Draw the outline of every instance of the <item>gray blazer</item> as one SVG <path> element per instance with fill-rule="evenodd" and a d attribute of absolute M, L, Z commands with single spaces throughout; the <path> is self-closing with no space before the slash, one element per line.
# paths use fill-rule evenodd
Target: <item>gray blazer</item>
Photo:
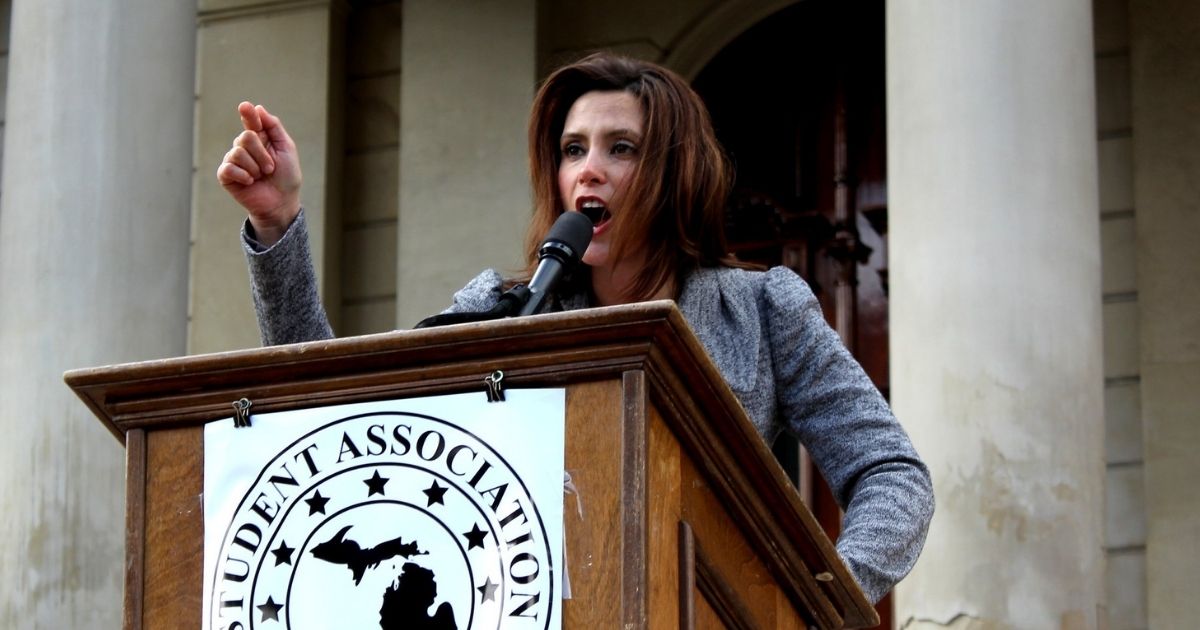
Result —
<path fill-rule="evenodd" d="M 845 512 L 837 550 L 871 601 L 878 601 L 912 568 L 923 545 L 934 506 L 930 475 L 882 396 L 824 320 L 819 304 L 806 283 L 789 269 L 778 267 L 762 273 L 730 268 L 704 268 L 691 273 L 683 283 L 678 305 L 768 445 L 783 429 L 793 433 L 807 449 Z M 243 242 L 248 258 L 253 296 L 264 345 L 332 338 L 333 334 L 316 291 L 303 212 L 277 244 L 265 249 L 256 242 L 247 222 L 243 229 Z M 486 310 L 495 304 L 502 291 L 503 278 L 494 270 L 486 270 L 456 293 L 448 312 Z M 557 307 L 567 310 L 590 307 L 587 294 L 557 295 Z"/>

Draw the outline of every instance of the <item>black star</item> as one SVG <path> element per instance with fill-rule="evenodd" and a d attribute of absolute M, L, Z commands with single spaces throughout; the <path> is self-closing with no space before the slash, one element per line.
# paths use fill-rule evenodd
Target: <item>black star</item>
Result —
<path fill-rule="evenodd" d="M 496 601 L 494 596 L 498 585 L 492 583 L 489 576 L 483 585 L 476 588 L 481 594 L 480 604 L 487 601 Z"/>
<path fill-rule="evenodd" d="M 275 556 L 275 567 L 284 564 L 292 565 L 292 560 L 291 556 L 295 549 L 287 546 L 285 541 L 282 540 L 278 548 L 271 551 Z"/>
<path fill-rule="evenodd" d="M 305 500 L 309 507 L 309 514 L 310 516 L 317 513 L 326 514 L 325 509 L 326 504 L 330 499 L 327 497 L 322 497 L 318 489 L 311 498 Z"/>
<path fill-rule="evenodd" d="M 486 532 L 480 529 L 477 524 L 473 526 L 472 531 L 461 534 L 469 541 L 468 550 L 474 548 L 484 548 L 484 543 Z"/>
<path fill-rule="evenodd" d="M 385 495 L 384 486 L 390 479 L 381 477 L 378 471 L 376 470 L 371 478 L 363 481 L 369 487 L 368 497 L 376 494 Z"/>
<path fill-rule="evenodd" d="M 431 506 L 435 503 L 445 505 L 443 498 L 448 488 L 440 487 L 435 479 L 432 483 L 431 487 L 423 491 L 428 498 L 427 507 Z"/>
<path fill-rule="evenodd" d="M 274 620 L 279 621 L 278 613 L 283 608 L 283 604 L 277 604 L 273 602 L 273 598 L 268 597 L 267 603 L 257 606 L 262 615 L 260 622 L 264 622 L 267 620 Z"/>

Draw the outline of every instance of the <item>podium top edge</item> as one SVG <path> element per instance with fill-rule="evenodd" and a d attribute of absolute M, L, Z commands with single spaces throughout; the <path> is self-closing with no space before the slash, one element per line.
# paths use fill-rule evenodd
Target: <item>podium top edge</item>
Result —
<path fill-rule="evenodd" d="M 331 359 L 365 353 L 396 351 L 431 345 L 502 339 L 533 334 L 571 333 L 590 328 L 666 324 L 676 329 L 690 329 L 673 300 L 658 300 L 632 304 L 592 308 L 422 329 L 401 329 L 381 333 L 173 357 L 72 369 L 63 373 L 63 381 L 73 389 L 117 381 L 179 375 L 235 363 L 247 366 L 259 366 L 281 361 Z"/>

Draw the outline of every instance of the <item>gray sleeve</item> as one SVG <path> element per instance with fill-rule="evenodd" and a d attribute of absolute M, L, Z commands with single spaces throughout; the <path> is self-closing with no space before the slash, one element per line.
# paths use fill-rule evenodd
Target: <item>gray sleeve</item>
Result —
<path fill-rule="evenodd" d="M 845 512 L 837 550 L 872 603 L 878 601 L 912 568 L 923 546 L 933 512 L 934 500 L 929 473 L 884 399 L 824 319 L 816 299 L 805 282 L 788 269 L 776 267 L 767 273 L 764 296 L 780 409 L 785 425 L 805 445 Z"/>
<path fill-rule="evenodd" d="M 443 313 L 482 312 L 487 311 L 497 304 L 503 291 L 504 279 L 495 269 L 486 269 L 474 278 L 466 285 L 454 294 L 452 303 Z"/>
<path fill-rule="evenodd" d="M 309 247 L 305 216 L 302 209 L 282 238 L 270 247 L 264 247 L 255 240 L 254 231 L 247 220 L 242 226 L 242 242 L 248 264 L 253 301 L 263 345 L 275 345 L 333 338 L 333 334 L 319 296 Z"/>

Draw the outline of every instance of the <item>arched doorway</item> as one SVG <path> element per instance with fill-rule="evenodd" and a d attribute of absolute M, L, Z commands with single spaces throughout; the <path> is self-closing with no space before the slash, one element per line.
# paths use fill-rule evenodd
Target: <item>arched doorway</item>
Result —
<path fill-rule="evenodd" d="M 737 180 L 726 223 L 732 247 L 743 260 L 791 267 L 812 285 L 828 320 L 886 397 L 888 390 L 886 143 L 884 37 L 884 5 L 882 0 L 846 3 L 835 0 L 804 0 L 781 10 L 754 25 L 728 44 L 696 76 L 692 85 L 706 101 L 720 139 L 737 167 Z M 797 482 L 809 506 L 832 538 L 840 529 L 840 511 L 827 488 L 789 436 L 775 445 L 776 456 Z M 885 627 L 890 627 L 890 601 L 885 599 L 879 607 Z"/>

